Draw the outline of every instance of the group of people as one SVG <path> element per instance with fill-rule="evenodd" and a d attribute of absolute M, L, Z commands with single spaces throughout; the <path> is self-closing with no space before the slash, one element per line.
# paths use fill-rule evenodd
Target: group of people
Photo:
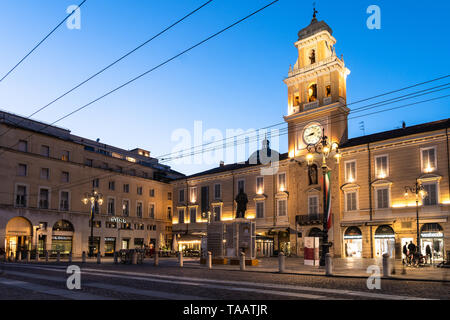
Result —
<path fill-rule="evenodd" d="M 422 256 L 421 252 L 419 252 L 418 248 L 411 240 L 409 244 L 405 243 L 403 247 L 403 254 L 404 254 L 406 258 L 407 259 L 403 261 L 407 263 L 408 264 L 413 264 L 414 261 L 420 263 L 424 261 L 423 263 L 430 263 L 431 265 L 432 259 L 432 251 L 430 245 L 427 245 L 425 249 L 426 255 Z"/>

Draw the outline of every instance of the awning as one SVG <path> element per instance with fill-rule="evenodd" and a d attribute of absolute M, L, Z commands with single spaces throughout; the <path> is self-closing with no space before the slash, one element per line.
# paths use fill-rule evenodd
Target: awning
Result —
<path fill-rule="evenodd" d="M 201 242 L 202 237 L 201 236 L 197 236 L 189 234 L 187 235 L 182 235 L 176 239 L 177 243 L 181 243 L 196 242 Z"/>

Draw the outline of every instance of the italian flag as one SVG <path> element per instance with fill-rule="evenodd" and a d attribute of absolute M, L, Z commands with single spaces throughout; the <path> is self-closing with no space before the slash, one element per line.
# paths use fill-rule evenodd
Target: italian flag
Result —
<path fill-rule="evenodd" d="M 326 175 L 325 176 L 325 180 L 324 187 L 326 195 L 326 207 L 327 225 L 327 229 L 329 230 L 331 226 L 331 186 L 330 182 L 331 178 L 331 171 L 328 171 Z"/>

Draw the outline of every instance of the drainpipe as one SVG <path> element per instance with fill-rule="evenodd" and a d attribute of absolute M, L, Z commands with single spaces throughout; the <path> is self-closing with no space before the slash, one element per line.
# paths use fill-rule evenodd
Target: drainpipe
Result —
<path fill-rule="evenodd" d="M 373 217 L 372 193 L 372 180 L 371 171 L 372 167 L 371 166 L 371 158 L 370 143 L 367 144 L 368 152 L 368 174 L 369 202 L 369 221 L 372 221 Z M 369 226 L 370 238 L 370 255 L 372 259 L 374 257 L 373 252 L 373 246 L 372 225 Z"/>

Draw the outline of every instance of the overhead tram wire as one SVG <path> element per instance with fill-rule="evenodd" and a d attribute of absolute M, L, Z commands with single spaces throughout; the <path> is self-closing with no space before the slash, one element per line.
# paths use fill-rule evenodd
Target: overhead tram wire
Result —
<path fill-rule="evenodd" d="M 69 185 L 73 186 L 82 185 L 87 183 L 91 181 L 95 178 L 102 178 L 102 179 L 118 175 L 118 173 L 107 173 L 81 179 Z M 214 151 L 214 149 L 219 149 L 219 146 L 216 147 L 187 154 L 177 155 L 169 159 L 160 162 L 163 163 L 169 161 L 194 155 L 200 153 L 202 153 Z M 253 137 L 247 141 L 245 139 L 230 143 L 224 146 L 220 146 L 220 148 L 224 148 L 241 145 L 248 142 L 248 143 L 259 140 L 258 136 Z M 389 111 L 395 109 L 404 107 L 416 104 L 438 99 L 448 97 L 446 96 L 436 98 L 418 102 L 402 106 L 392 108 L 375 112 L 374 113 L 377 113 Z M 287 127 L 280 130 L 278 134 L 272 137 L 278 137 L 287 134 Z M 129 166 L 124 168 L 124 170 L 130 169 L 140 163 L 133 163 Z M 369 113 L 350 118 L 348 120 L 355 118 L 363 117 L 369 115 L 373 113 Z M 294 127 L 294 133 L 302 130 L 299 125 L 296 125 L 297 128 Z M 66 183 L 58 186 L 55 188 L 67 188 L 68 184 Z M 340 120 L 338 121 L 334 121 L 331 123 L 337 123 L 344 120 Z M 394 103 L 398 101 L 394 101 L 390 103 Z M 360 108 L 364 108 L 368 106 L 364 106 Z M 396 97 L 392 99 L 397 99 Z"/>
<path fill-rule="evenodd" d="M 253 142 L 258 141 L 261 139 L 256 135 L 247 140 L 243 139 L 238 144 L 234 143 L 234 142 L 224 146 L 225 145 L 214 147 L 209 149 L 186 153 L 162 160 L 159 162 L 164 163 L 169 162 L 178 159 L 194 156 L 198 154 L 215 151 L 221 149 L 225 149 L 237 145 L 241 145 L 248 142 Z M 336 121 L 332 121 L 328 124 L 335 124 L 340 122 L 368 116 L 371 115 L 386 112 L 419 104 L 436 100 L 445 98 L 450 97 L 450 95 L 441 96 L 407 104 L 399 106 L 381 110 L 348 118 L 349 119 L 341 119 Z M 302 131 L 303 129 L 300 125 L 296 125 L 297 128 L 294 128 L 294 130 L 288 131 L 288 127 L 281 129 L 279 133 L 272 136 L 272 138 L 282 136 L 292 132 L 296 133 Z"/>
<path fill-rule="evenodd" d="M 445 83 L 447 84 L 440 85 L 422 90 L 411 93 L 401 96 L 381 101 L 371 104 L 356 108 L 350 111 L 350 114 L 356 113 L 370 109 L 374 107 L 380 107 L 389 104 L 399 102 L 405 100 L 415 98 L 424 95 L 434 93 L 438 91 L 450 89 L 450 87 L 446 87 L 435 91 L 430 91 L 430 90 L 441 87 L 450 85 L 450 83 Z M 246 135 L 245 131 L 244 133 L 230 137 L 196 146 L 182 150 L 177 152 L 183 152 L 193 150 L 207 146 L 214 143 L 224 142 L 229 139 L 233 139 L 233 144 L 235 138 L 239 136 Z M 263 130 L 274 127 L 286 124 L 286 122 L 282 122 L 262 128 L 257 130 Z M 170 153 L 155 157 L 161 160 L 166 160 L 165 158 L 174 153 Z M 341 115 L 338 115 L 329 117 L 332 119 L 341 117 Z M 367 98 L 360 101 L 367 101 L 373 98 Z M 383 94 L 375 96 L 378 97 L 384 96 L 388 94 Z M 344 105 L 345 106 L 358 103 L 356 102 L 355 102 Z M 402 90 L 396 90 L 391 92 L 398 92 Z M 415 87 L 418 85 L 414 85 L 407 88 Z M 429 82 L 422 82 L 424 83 L 430 83 Z M 442 79 L 441 77 L 437 79 Z"/>
<path fill-rule="evenodd" d="M 257 10 L 215 33 L 211 35 L 199 42 L 175 55 L 154 67 L 142 73 L 128 81 L 104 94 L 84 105 L 59 118 L 55 121 L 45 126 L 41 129 L 37 131 L 37 133 L 41 132 L 47 128 L 63 120 L 97 102 L 102 99 L 123 88 L 143 77 L 148 74 L 156 70 L 179 57 L 196 48 L 226 31 L 246 20 L 274 4 L 280 0 L 274 0 Z M 18 142 L 8 148 L 12 148 L 20 142 Z M 33 133 L 26 137 L 26 139 L 34 135 Z M 0 152 L 0 156 L 3 154 Z"/>
<path fill-rule="evenodd" d="M 441 80 L 450 77 L 450 75 L 446 75 L 440 77 L 419 83 L 402 88 L 398 89 L 385 93 L 374 96 L 360 100 L 343 105 L 348 106 L 375 99 L 376 98 L 399 92 L 429 83 Z M 195 146 L 184 150 L 179 151 L 186 151 L 192 149 L 199 148 L 216 142 L 208 142 L 204 144 Z M 437 86 L 413 93 L 408 94 L 401 97 L 407 96 L 436 88 L 449 84 L 448 82 L 447 84 Z M 266 129 L 278 126 L 285 124 L 285 122 L 280 122 L 260 129 Z M 231 137 L 222 139 L 217 142 L 226 140 L 240 136 L 246 134 L 244 133 Z M 170 154 L 165 154 L 155 157 L 159 159 L 163 159 L 172 153 L 168 153 Z M 369 107 L 367 106 L 352 109 L 351 112 L 354 112 L 359 109 Z M 368 106 L 376 105 L 382 102 L 378 102 Z M 386 100 L 385 101 L 391 100 L 393 98 Z"/>
<path fill-rule="evenodd" d="M 140 49 L 149 43 L 168 31 L 210 3 L 215 0 L 208 0 L 200 6 L 194 10 L 190 12 L 167 27 L 142 43 L 138 46 L 128 52 L 105 67 L 90 76 L 78 84 L 51 101 L 45 105 L 41 107 L 35 111 L 24 119 L 29 119 L 33 116 L 47 108 L 61 99 L 79 88 L 94 78 L 98 76 L 121 61 Z M 1 136 L 7 133 L 11 129 L 9 129 L 0 134 Z M 17 125 L 21 123 L 25 120 L 22 120 L 15 124 Z"/>
<path fill-rule="evenodd" d="M 52 191 L 57 191 L 71 187 L 75 187 L 83 185 L 92 182 L 93 179 L 104 179 L 116 176 L 122 173 L 115 172 L 113 173 L 106 173 L 86 178 L 81 179 L 69 184 L 65 183 L 52 187 Z M 387 109 L 376 111 L 374 112 L 356 116 L 348 119 L 349 120 L 357 118 L 363 117 L 374 114 L 386 112 L 396 109 L 403 108 L 408 106 L 415 105 L 426 102 L 444 98 L 450 97 L 450 95 L 447 95 L 438 97 L 408 104 Z M 289 133 L 287 128 L 283 128 L 280 133 L 273 136 L 276 137 L 283 136 Z M 124 167 L 123 170 L 128 170 L 140 164 L 138 163 L 131 163 L 128 167 Z M 183 156 L 179 156 L 171 158 L 170 160 L 174 160 L 190 156 L 193 156 L 190 154 L 184 154 Z M 302 130 L 298 124 L 296 129 L 294 129 L 294 133 Z M 240 141 L 237 145 L 241 145 L 246 143 L 245 139 Z M 205 150 L 200 153 L 210 152 L 212 150 Z M 344 120 L 331 122 L 334 123 L 338 123 Z M 256 141 L 260 140 L 256 137 L 253 137 Z M 161 161 L 162 164 L 164 161 Z"/>
<path fill-rule="evenodd" d="M 65 22 L 69 17 L 73 15 L 73 13 L 81 7 L 87 0 L 84 0 L 78 5 L 79 6 L 75 9 L 69 14 L 55 27 L 40 41 L 18 62 L 14 65 L 15 66 L 11 69 L 0 79 L 0 83 L 6 78 L 24 61 L 44 42 Z"/>

